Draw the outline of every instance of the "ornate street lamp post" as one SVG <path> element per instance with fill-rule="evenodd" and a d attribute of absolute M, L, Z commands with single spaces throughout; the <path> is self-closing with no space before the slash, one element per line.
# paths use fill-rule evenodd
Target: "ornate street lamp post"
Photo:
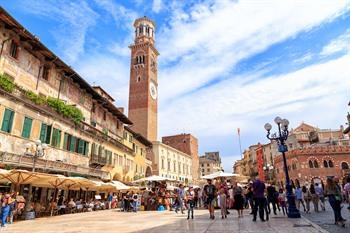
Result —
<path fill-rule="evenodd" d="M 33 161 L 32 173 L 33 172 L 35 172 L 36 163 L 38 158 L 42 157 L 45 155 L 45 151 L 47 148 L 47 144 L 41 142 L 41 140 L 37 140 L 35 143 L 35 148 L 33 152 L 30 151 L 31 147 L 32 149 L 32 145 L 31 143 L 27 143 L 25 146 L 26 150 L 25 155 L 30 156 L 32 157 Z M 31 213 L 31 209 L 32 189 L 32 184 L 29 184 L 28 191 L 28 195 L 25 207 L 25 219 L 31 219 L 33 215 Z"/>
<path fill-rule="evenodd" d="M 274 120 L 278 127 L 278 132 L 276 133 L 271 134 L 272 125 L 268 123 L 265 124 L 264 128 L 266 129 L 267 133 L 267 138 L 271 140 L 272 141 L 276 141 L 278 145 L 278 151 L 282 153 L 284 166 L 284 170 L 286 179 L 286 193 L 288 205 L 288 212 L 287 214 L 289 218 L 300 218 L 301 216 L 299 211 L 296 207 L 295 201 L 295 197 L 293 193 L 292 187 L 289 176 L 286 157 L 285 152 L 289 151 L 285 142 L 287 140 L 289 133 L 288 129 L 289 121 L 286 119 L 281 119 L 280 117 L 276 117 L 275 120 Z"/>

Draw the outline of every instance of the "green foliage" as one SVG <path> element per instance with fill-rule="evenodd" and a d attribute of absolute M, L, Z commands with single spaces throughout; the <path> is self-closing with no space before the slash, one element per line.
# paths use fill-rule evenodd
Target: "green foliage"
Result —
<path fill-rule="evenodd" d="M 15 84 L 10 78 L 8 75 L 4 74 L 0 74 L 0 88 L 1 88 L 6 91 L 12 93 L 15 88 L 16 85 Z"/>
<path fill-rule="evenodd" d="M 43 97 L 31 91 L 27 90 L 25 90 L 25 92 L 24 92 L 26 97 L 36 104 L 41 105 L 45 104 L 46 103 L 46 99 Z"/>
<path fill-rule="evenodd" d="M 47 102 L 48 105 L 56 111 L 66 117 L 70 118 L 76 123 L 80 123 L 83 119 L 83 115 L 80 109 L 79 109 L 74 106 L 68 105 L 66 104 L 62 101 L 58 99 L 52 97 L 48 97 Z"/>

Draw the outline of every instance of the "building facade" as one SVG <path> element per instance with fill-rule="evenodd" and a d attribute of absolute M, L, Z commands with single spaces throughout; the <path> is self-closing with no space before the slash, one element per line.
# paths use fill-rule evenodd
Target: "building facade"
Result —
<path fill-rule="evenodd" d="M 198 144 L 198 139 L 192 135 L 190 134 L 180 134 L 178 135 L 174 135 L 170 136 L 162 137 L 162 142 L 165 144 L 170 146 L 191 156 L 192 160 L 192 177 L 193 181 L 198 181 L 200 177 L 199 163 Z"/>
<path fill-rule="evenodd" d="M 137 134 L 126 127 L 133 124 L 113 102 L 113 98 L 100 87 L 92 87 L 75 71 L 48 49 L 33 35 L 1 8 L 0 13 L 0 38 L 1 44 L 0 63 L 0 146 L 1 166 L 13 168 L 33 168 L 33 161 L 29 154 L 34 153 L 36 140 L 48 145 L 45 155 L 36 162 L 36 169 L 43 172 L 53 172 L 68 175 L 76 174 L 87 177 L 94 177 L 106 180 L 118 179 L 125 181 L 132 181 L 136 174 L 146 175 L 146 171 L 151 170 L 151 161 L 144 156 L 144 151 L 151 151 L 151 144 L 147 139 L 136 136 Z M 124 135 L 134 135 L 126 139 Z"/>
<path fill-rule="evenodd" d="M 219 152 L 206 152 L 205 155 L 199 157 L 199 165 L 201 173 L 201 176 L 209 175 L 210 174 L 220 171 L 224 170 L 223 169 L 221 162 L 221 158 L 220 157 Z"/>
<path fill-rule="evenodd" d="M 130 78 L 129 93 L 129 107 L 128 116 L 134 124 L 132 128 L 134 131 L 139 133 L 151 141 L 157 141 L 157 126 L 158 122 L 157 117 L 158 96 L 157 65 L 157 58 L 159 54 L 155 46 L 155 23 L 147 17 L 142 17 L 134 21 L 135 33 L 135 37 L 134 44 L 128 47 L 131 49 Z"/>
<path fill-rule="evenodd" d="M 325 181 L 328 176 L 337 176 L 341 178 L 350 173 L 350 146 L 341 146 L 333 145 L 329 146 L 319 145 L 318 146 L 291 150 L 286 153 L 289 174 L 290 178 L 295 182 L 299 181 L 302 184 L 313 181 L 316 182 Z M 275 158 L 276 175 L 278 181 L 284 181 L 285 178 L 283 166 L 283 157 L 280 155 Z"/>
<path fill-rule="evenodd" d="M 154 158 L 152 159 L 153 163 L 153 173 L 160 176 L 173 179 L 181 182 L 187 184 L 193 183 L 192 175 L 193 171 L 192 170 L 192 157 L 188 154 L 160 142 L 153 142 L 153 152 Z"/>

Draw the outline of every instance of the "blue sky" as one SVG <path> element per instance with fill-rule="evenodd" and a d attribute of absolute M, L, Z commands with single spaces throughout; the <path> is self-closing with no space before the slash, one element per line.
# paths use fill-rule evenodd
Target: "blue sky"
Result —
<path fill-rule="evenodd" d="M 113 0 L 42 0 L 10 1 L 0 0 L 1 5 L 8 11 L 23 25 L 92 84 L 101 85 L 115 97 L 117 105 L 127 107 L 130 54 L 128 47 L 133 41 L 133 21 L 138 17 L 146 15 L 155 20 L 157 25 L 156 46 L 160 52 L 159 61 L 159 132 L 160 136 L 186 132 L 194 134 L 199 140 L 200 152 L 219 150 L 223 158 L 225 170 L 230 171 L 234 160 L 240 158 L 237 134 L 237 128 L 241 129 L 242 149 L 258 142 L 267 143 L 263 125 L 278 115 L 289 119 L 293 128 L 303 121 L 321 128 L 336 128 L 345 123 L 346 106 L 350 98 L 350 1 L 345 0 L 273 1 L 236 1 L 190 0 L 186 1 L 144 0 L 117 1 Z"/>

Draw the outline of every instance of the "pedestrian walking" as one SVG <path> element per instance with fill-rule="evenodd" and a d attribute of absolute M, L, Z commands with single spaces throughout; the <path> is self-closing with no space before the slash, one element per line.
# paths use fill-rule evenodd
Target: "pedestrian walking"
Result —
<path fill-rule="evenodd" d="M 10 211 L 10 203 L 12 202 L 11 197 L 9 194 L 5 194 L 2 199 L 1 202 L 1 227 L 6 227 L 7 219 L 9 215 Z"/>
<path fill-rule="evenodd" d="M 221 188 L 219 194 L 219 204 L 220 206 L 222 219 L 227 218 L 227 196 L 224 188 Z"/>
<path fill-rule="evenodd" d="M 317 183 L 315 183 L 315 192 L 319 200 L 320 206 L 323 211 L 325 211 L 325 203 L 324 190 L 321 185 L 320 185 Z"/>
<path fill-rule="evenodd" d="M 135 192 L 132 196 L 132 203 L 133 211 L 136 212 L 137 212 L 138 197 L 138 196 Z"/>
<path fill-rule="evenodd" d="M 108 209 L 111 209 L 112 207 L 113 194 L 111 193 L 109 193 L 107 199 L 108 205 Z"/>
<path fill-rule="evenodd" d="M 345 200 L 347 201 L 348 205 L 347 209 L 350 211 L 350 176 L 349 174 L 346 180 L 347 183 L 345 184 L 344 188 L 344 192 Z"/>
<path fill-rule="evenodd" d="M 247 192 L 245 196 L 248 204 L 249 204 L 249 205 L 251 209 L 250 215 L 251 214 L 253 214 L 254 204 L 253 197 L 253 193 L 251 185 L 253 184 L 250 184 L 247 190 Z"/>
<path fill-rule="evenodd" d="M 244 200 L 242 192 L 243 192 L 242 188 L 235 183 L 234 190 L 233 188 L 234 198 L 234 209 L 236 209 L 238 213 L 238 217 L 243 217 Z"/>
<path fill-rule="evenodd" d="M 212 180 L 210 179 L 208 179 L 207 182 L 208 182 L 204 187 L 203 191 L 203 195 L 206 201 L 206 206 L 207 204 L 209 212 L 210 216 L 210 219 L 215 219 L 214 208 L 214 203 L 217 191 L 216 186 L 212 184 Z"/>
<path fill-rule="evenodd" d="M 277 199 L 278 195 L 276 196 L 277 191 L 276 190 L 274 186 L 270 184 L 267 188 L 267 199 L 268 203 L 267 205 L 269 213 L 269 214 L 271 213 L 270 204 L 272 204 L 274 215 L 277 215 Z"/>
<path fill-rule="evenodd" d="M 311 199 L 314 207 L 314 211 L 317 212 L 319 212 L 319 208 L 317 207 L 319 207 L 318 203 L 319 205 L 319 199 L 316 193 L 315 186 L 314 184 L 311 184 L 310 187 Z"/>
<path fill-rule="evenodd" d="M 178 208 L 176 209 L 180 209 L 182 214 L 184 214 L 183 202 L 185 195 L 184 187 L 181 183 L 178 190 L 178 196 L 177 194 L 178 202 Z"/>
<path fill-rule="evenodd" d="M 304 202 L 303 191 L 299 184 L 298 184 L 297 188 L 295 190 L 296 204 L 298 209 L 300 210 L 300 203 L 303 207 L 305 213 L 306 211 L 306 210 Z"/>
<path fill-rule="evenodd" d="M 329 177 L 328 176 L 325 191 L 325 195 L 326 195 L 334 213 L 335 223 L 335 224 L 339 224 L 344 227 L 345 227 L 345 222 L 346 220 L 342 217 L 341 212 L 342 194 L 340 189 L 336 183 L 333 178 Z"/>
<path fill-rule="evenodd" d="M 260 220 L 264 222 L 265 221 L 264 216 L 264 212 L 266 204 L 266 200 L 264 195 L 265 191 L 265 186 L 264 182 L 260 181 L 260 179 L 258 178 L 256 178 L 252 185 L 253 191 L 254 206 L 253 211 L 253 221 L 256 221 L 257 214 L 259 211 L 259 214 Z"/>
<path fill-rule="evenodd" d="M 306 209 L 306 213 L 310 213 L 310 203 L 312 199 L 312 198 L 311 194 L 309 190 L 306 186 L 302 186 L 302 190 L 303 196 L 305 203 Z"/>
<path fill-rule="evenodd" d="M 232 185 L 228 191 L 229 195 L 229 201 L 228 201 L 229 203 L 228 208 L 232 209 L 234 206 L 234 192 L 233 187 Z"/>
<path fill-rule="evenodd" d="M 191 185 L 186 193 L 186 196 L 185 197 L 188 208 L 188 214 L 187 219 L 190 219 L 190 215 L 192 220 L 194 217 L 195 198 L 195 193 L 192 186 Z"/>
<path fill-rule="evenodd" d="M 10 211 L 9 218 L 10 216 L 9 223 L 12 224 L 13 222 L 13 220 L 17 207 L 16 192 L 13 192 L 11 195 L 11 202 L 9 203 L 10 207 Z"/>
<path fill-rule="evenodd" d="M 279 189 L 279 194 L 278 198 L 279 204 L 282 209 L 283 215 L 286 215 L 287 213 L 286 197 L 286 194 L 282 188 Z"/>

